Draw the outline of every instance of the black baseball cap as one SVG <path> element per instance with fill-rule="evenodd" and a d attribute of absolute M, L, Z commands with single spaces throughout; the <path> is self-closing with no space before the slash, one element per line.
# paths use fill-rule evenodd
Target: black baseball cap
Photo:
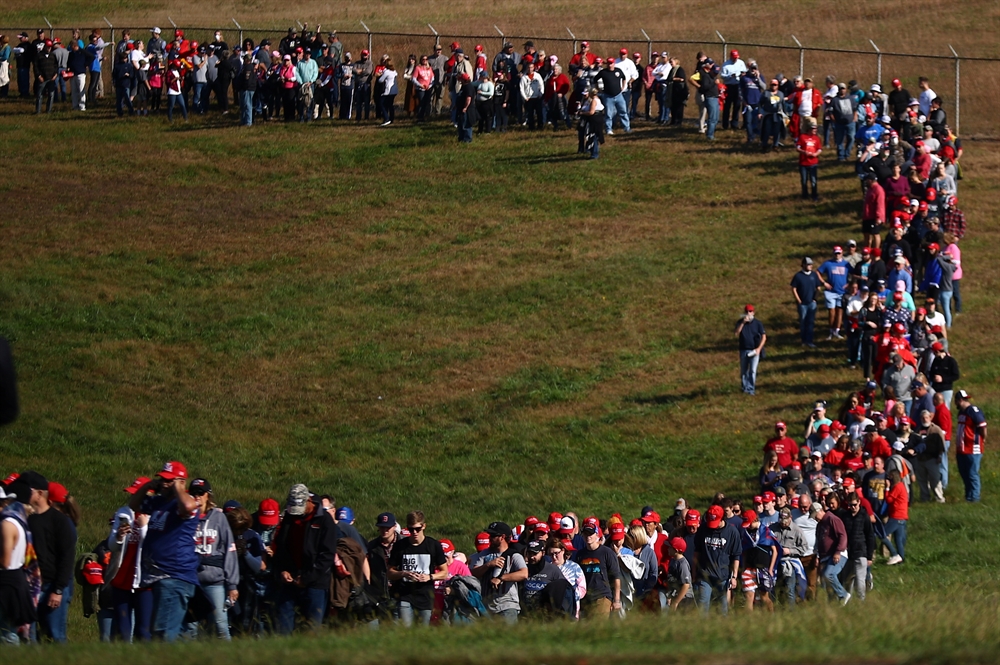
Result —
<path fill-rule="evenodd" d="M 212 489 L 210 484 L 205 478 L 197 478 L 192 480 L 188 488 L 188 493 L 194 496 L 199 496 L 212 493 Z"/>
<path fill-rule="evenodd" d="M 509 525 L 500 521 L 496 521 L 489 524 L 485 531 L 490 535 L 493 536 L 501 535 L 509 539 L 512 538 L 512 531 Z"/>

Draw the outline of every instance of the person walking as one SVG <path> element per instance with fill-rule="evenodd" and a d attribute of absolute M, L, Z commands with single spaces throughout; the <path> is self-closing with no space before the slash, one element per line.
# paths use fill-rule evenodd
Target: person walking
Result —
<path fill-rule="evenodd" d="M 809 257 L 803 257 L 802 262 L 802 268 L 792 279 L 790 286 L 797 305 L 801 344 L 808 348 L 815 348 L 814 339 L 814 328 L 817 305 L 816 300 L 816 294 L 820 287 L 826 285 L 823 279 L 813 269 L 813 260 Z"/>
<path fill-rule="evenodd" d="M 822 504 L 818 502 L 813 504 L 812 515 L 817 521 L 816 538 L 816 553 L 820 562 L 821 574 L 828 588 L 828 593 L 833 592 L 840 601 L 841 605 L 845 605 L 851 600 L 851 594 L 845 590 L 839 579 L 839 575 L 846 565 L 848 550 L 848 539 L 844 524 L 840 518 L 832 512 L 826 510 Z"/>
<path fill-rule="evenodd" d="M 965 488 L 965 499 L 970 502 L 978 502 L 980 498 L 980 466 L 987 433 L 987 423 L 981 409 L 972 403 L 970 394 L 964 390 L 960 390 L 955 394 L 958 411 L 957 427 L 958 444 L 956 451 L 956 460 Z"/>
<path fill-rule="evenodd" d="M 744 315 L 737 323 L 735 331 L 739 341 L 740 365 L 743 392 L 750 395 L 755 395 L 757 369 L 767 338 L 763 324 L 755 318 L 755 307 L 751 304 L 747 304 L 744 309 Z"/>
<path fill-rule="evenodd" d="M 817 132 L 817 125 L 814 119 L 805 118 L 803 122 L 804 131 L 799 136 L 796 142 L 796 147 L 799 157 L 799 167 L 801 183 L 801 195 L 802 199 L 808 198 L 810 194 L 809 190 L 811 187 L 811 195 L 813 202 L 818 201 L 818 170 L 819 156 L 822 152 L 821 140 Z"/>

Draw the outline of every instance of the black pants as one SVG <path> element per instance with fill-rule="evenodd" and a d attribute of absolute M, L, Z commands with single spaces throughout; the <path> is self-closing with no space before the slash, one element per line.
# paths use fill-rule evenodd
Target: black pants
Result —
<path fill-rule="evenodd" d="M 725 86 L 726 92 L 726 97 L 721 119 L 722 129 L 727 129 L 731 127 L 736 130 L 739 126 L 742 105 L 739 85 L 727 85 Z"/>
<path fill-rule="evenodd" d="M 339 119 L 344 120 L 350 119 L 353 103 L 354 90 L 352 86 L 341 86 L 340 91 L 340 104 Z"/>
<path fill-rule="evenodd" d="M 371 83 L 356 85 L 354 91 L 354 99 L 355 119 L 359 122 L 362 118 L 362 111 L 365 120 L 369 120 L 371 109 Z"/>
<path fill-rule="evenodd" d="M 524 107 L 529 130 L 540 129 L 543 127 L 542 112 L 542 97 L 525 100 Z"/>
<path fill-rule="evenodd" d="M 295 118 L 297 104 L 298 92 L 296 87 L 289 88 L 283 88 L 282 95 L 284 118 L 284 122 L 293 122 Z"/>
<path fill-rule="evenodd" d="M 685 105 L 683 101 L 675 102 L 671 107 L 671 112 L 670 125 L 681 125 L 683 120 Z"/>
<path fill-rule="evenodd" d="M 382 110 L 384 121 L 391 122 L 395 120 L 395 109 L 394 102 L 396 95 L 382 95 Z"/>
<path fill-rule="evenodd" d="M 484 101 L 476 101 L 476 109 L 479 116 L 478 129 L 478 133 L 491 133 L 493 126 L 493 119 L 494 103 L 492 99 Z"/>

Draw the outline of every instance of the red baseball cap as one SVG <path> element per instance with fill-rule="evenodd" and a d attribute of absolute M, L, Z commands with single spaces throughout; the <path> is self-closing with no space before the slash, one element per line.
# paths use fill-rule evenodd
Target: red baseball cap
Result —
<path fill-rule="evenodd" d="M 841 246 L 837 245 L 833 247 L 833 253 L 843 253 L 843 250 Z"/>
<path fill-rule="evenodd" d="M 626 530 L 624 524 L 616 522 L 609 526 L 609 532 L 611 540 L 623 540 L 625 536 Z"/>
<path fill-rule="evenodd" d="M 921 201 L 918 207 L 920 211 L 927 211 L 928 209 L 928 203 L 925 201 Z"/>
<path fill-rule="evenodd" d="M 483 551 L 489 548 L 490 544 L 490 537 L 488 533 L 484 532 L 480 532 L 476 537 L 475 545 L 477 552 Z"/>
<path fill-rule="evenodd" d="M 474 48 L 475 52 L 479 52 L 483 51 L 483 47 L 481 44 L 477 44 Z"/>
<path fill-rule="evenodd" d="M 712 505 L 706 513 L 706 519 L 708 527 L 712 529 L 718 528 L 724 517 L 724 511 L 722 507 L 717 505 Z"/>
<path fill-rule="evenodd" d="M 763 499 L 761 495 L 755 495 L 753 498 L 752 502 L 755 504 L 761 504 L 763 503 Z"/>
<path fill-rule="evenodd" d="M 683 538 L 675 537 L 669 540 L 669 546 L 676 551 L 680 553 L 684 553 L 687 548 L 687 543 Z"/>
<path fill-rule="evenodd" d="M 939 251 L 940 247 L 938 243 L 929 243 L 927 246 L 928 251 Z"/>
<path fill-rule="evenodd" d="M 68 496 L 68 491 L 65 486 L 57 482 L 49 482 L 48 490 L 49 494 L 49 500 L 58 503 L 64 503 Z"/>
<path fill-rule="evenodd" d="M 20 474 L 15 472 L 8 476 L 2 481 L 4 485 L 9 485 L 20 477 Z"/>
<path fill-rule="evenodd" d="M 817 430 L 821 433 L 829 433 L 831 429 L 830 425 L 826 424 L 821 424 Z"/>
<path fill-rule="evenodd" d="M 641 518 L 638 518 L 631 520 L 629 524 L 630 527 L 635 526 L 643 526 L 643 522 Z"/>
<path fill-rule="evenodd" d="M 552 512 L 548 517 L 547 523 L 550 529 L 554 531 L 559 529 L 560 523 L 562 519 L 563 515 L 557 512 Z"/>
<path fill-rule="evenodd" d="M 545 535 L 549 534 L 550 530 L 549 526 L 544 523 L 540 522 L 534 526 L 533 532 L 536 536 L 540 533 Z"/>
<path fill-rule="evenodd" d="M 853 478 L 848 477 L 844 479 L 842 484 L 845 489 L 848 488 L 854 488 L 855 486 L 855 482 Z"/>
<path fill-rule="evenodd" d="M 130 485 L 125 487 L 124 490 L 126 492 L 134 495 L 139 489 L 150 481 L 150 479 L 146 477 L 137 477 Z"/>
<path fill-rule="evenodd" d="M 621 48 L 619 52 L 621 56 L 622 55 L 627 55 L 628 52 L 626 48 Z"/>
<path fill-rule="evenodd" d="M 701 516 L 698 510 L 693 509 L 689 509 L 685 517 L 685 524 L 688 526 L 695 526 L 699 525 Z"/>
<path fill-rule="evenodd" d="M 786 423 L 782 421 L 778 421 L 775 425 L 775 429 L 787 429 L 787 427 Z"/>
<path fill-rule="evenodd" d="M 745 312 L 749 313 L 750 312 L 754 312 L 755 310 L 754 306 L 751 304 L 746 304 L 744 310 L 745 308 Z"/>
<path fill-rule="evenodd" d="M 791 465 L 790 463 L 790 468 L 793 469 L 797 470 L 801 470 L 801 464 L 797 461 L 792 461 Z"/>
<path fill-rule="evenodd" d="M 444 554 L 454 553 L 455 549 L 454 545 L 451 540 L 446 539 L 442 539 L 439 541 L 441 546 Z"/>
<path fill-rule="evenodd" d="M 650 511 L 645 514 L 640 518 L 642 522 L 661 523 L 661 518 L 656 511 Z"/>
<path fill-rule="evenodd" d="M 894 292 L 893 297 L 894 301 L 902 301 L 904 300 L 904 296 L 902 292 L 896 291 L 898 292 Z"/>
<path fill-rule="evenodd" d="M 98 561 L 92 560 L 88 560 L 83 566 L 81 570 L 82 575 L 87 584 L 97 586 L 103 585 L 104 581 L 104 572 L 103 567 Z"/>
<path fill-rule="evenodd" d="M 896 87 L 900 87 L 902 85 L 900 80 L 898 78 L 894 78 L 891 83 L 892 83 L 892 85 Z"/>
<path fill-rule="evenodd" d="M 763 503 L 775 502 L 776 498 L 774 493 L 770 491 L 764 491 L 761 496 Z"/>
<path fill-rule="evenodd" d="M 264 526 L 276 526 L 280 521 L 280 506 L 276 499 L 270 498 L 266 498 L 259 503 L 258 518 L 259 523 Z"/>
<path fill-rule="evenodd" d="M 935 342 L 931 345 L 931 349 L 935 352 L 943 351 L 944 347 L 942 343 L 940 342 Z M 51 494 L 51 489 L 50 492 Z"/>
<path fill-rule="evenodd" d="M 574 546 L 571 538 L 565 538 L 561 540 L 561 541 L 566 550 L 571 552 L 577 550 Z"/>
<path fill-rule="evenodd" d="M 161 470 L 157 475 L 166 480 L 172 480 L 178 478 L 186 479 L 189 476 L 185 466 L 181 463 L 177 461 L 167 461 Z"/>
<path fill-rule="evenodd" d="M 361 56 L 367 56 L 371 53 L 366 49 L 363 49 L 361 52 Z"/>
<path fill-rule="evenodd" d="M 525 527 L 531 528 L 540 523 L 540 520 L 534 516 L 530 516 L 525 519 L 524 523 Z"/>
<path fill-rule="evenodd" d="M 589 47 L 589 41 L 582 41 L 581 43 L 581 47 Z"/>
<path fill-rule="evenodd" d="M 742 525 L 744 528 L 749 527 L 752 523 L 758 519 L 756 512 L 752 510 L 748 510 L 743 513 L 742 518 Z"/>
<path fill-rule="evenodd" d="M 730 51 L 730 57 L 734 59 L 739 58 L 739 54 L 738 50 L 734 49 Z"/>
<path fill-rule="evenodd" d="M 599 520 L 595 517 L 591 516 L 583 520 L 582 527 L 581 531 L 586 531 L 588 530 L 593 531 L 596 533 L 600 533 L 600 525 Z"/>

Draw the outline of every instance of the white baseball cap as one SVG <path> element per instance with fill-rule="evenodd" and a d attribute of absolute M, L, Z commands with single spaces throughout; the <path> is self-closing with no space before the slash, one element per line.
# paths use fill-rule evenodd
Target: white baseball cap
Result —
<path fill-rule="evenodd" d="M 159 34 L 161 33 L 161 29 L 159 27 L 156 27 L 152 28 L 151 32 L 155 34 Z"/>

